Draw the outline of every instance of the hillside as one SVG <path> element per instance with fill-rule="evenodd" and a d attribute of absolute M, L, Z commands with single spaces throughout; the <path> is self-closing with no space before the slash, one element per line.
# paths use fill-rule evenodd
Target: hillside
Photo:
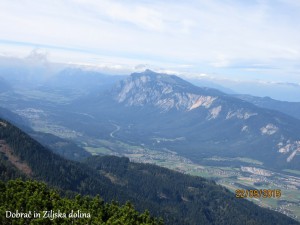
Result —
<path fill-rule="evenodd" d="M 11 91 L 12 89 L 12 88 L 6 80 L 2 77 L 0 77 L 0 93 L 7 92 L 7 91 Z"/>
<path fill-rule="evenodd" d="M 124 78 L 123 76 L 107 75 L 94 71 L 85 70 L 80 68 L 66 68 L 64 69 L 48 79 L 43 83 L 42 87 L 45 87 L 53 89 L 58 89 L 66 91 L 71 90 L 75 90 L 84 92 L 102 89 L 106 86 L 113 84 L 118 81 Z"/>
<path fill-rule="evenodd" d="M 41 143 L 50 150 L 55 153 L 67 159 L 69 159 L 75 161 L 80 161 L 83 159 L 91 156 L 91 154 L 71 141 L 69 140 L 60 138 L 54 135 L 48 133 L 36 132 L 32 130 L 28 132 L 31 137 Z"/>
<path fill-rule="evenodd" d="M 51 185 L 66 191 L 74 191 L 82 194 L 99 195 L 107 201 L 114 200 L 124 203 L 129 199 L 139 211 L 149 210 L 152 215 L 161 216 L 167 224 L 245 224 L 249 221 L 253 224 L 299 224 L 299 223 L 279 213 L 261 208 L 243 199 L 238 199 L 226 189 L 200 177 L 193 177 L 152 165 L 132 163 L 126 158 L 108 157 L 94 157 L 87 160 L 85 164 L 69 161 L 51 152 L 35 141 L 19 129 L 4 120 L 0 120 L 1 160 L 1 180 L 7 180 L 18 177 L 20 173 L 25 177 L 44 181 Z"/>
<path fill-rule="evenodd" d="M 1 107 L 0 108 L 0 118 L 1 118 L 14 123 L 15 124 L 16 124 L 20 127 L 29 126 L 29 124 L 27 120 L 20 116 L 16 114 L 5 108 Z"/>

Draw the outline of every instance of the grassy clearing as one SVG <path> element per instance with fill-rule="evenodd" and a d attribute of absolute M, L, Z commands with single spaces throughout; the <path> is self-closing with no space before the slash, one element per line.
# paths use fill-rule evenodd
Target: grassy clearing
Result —
<path fill-rule="evenodd" d="M 293 206 L 291 206 L 290 209 L 293 213 L 295 215 L 299 218 L 300 218 L 300 211 L 299 206 L 295 205 Z"/>
<path fill-rule="evenodd" d="M 250 158 L 246 158 L 238 157 L 236 158 L 232 158 L 235 160 L 248 163 L 259 165 L 263 165 L 263 163 L 257 160 L 252 159 Z"/>
<path fill-rule="evenodd" d="M 297 175 L 300 175 L 300 171 L 298 170 L 284 169 L 283 171 Z"/>
<path fill-rule="evenodd" d="M 26 98 L 31 99 L 38 100 L 42 99 L 48 101 L 58 103 L 66 103 L 70 101 L 70 99 L 65 97 L 61 95 L 50 92 L 45 92 L 37 90 L 23 90 L 18 92 L 18 94 L 20 94 Z"/>
<path fill-rule="evenodd" d="M 96 147 L 98 148 L 92 147 L 84 147 L 84 149 L 91 153 L 93 155 L 104 154 L 108 154 L 112 153 L 112 151 L 104 147 Z"/>
<path fill-rule="evenodd" d="M 280 199 L 276 198 L 260 198 L 260 199 L 262 203 L 267 205 L 273 208 L 277 208 L 278 206 L 278 200 Z"/>
<path fill-rule="evenodd" d="M 249 158 L 243 157 L 228 158 L 226 157 L 212 157 L 210 158 L 205 158 L 205 160 L 216 161 L 238 161 L 246 163 L 249 163 L 255 165 L 263 165 L 263 163 L 257 160 Z"/>

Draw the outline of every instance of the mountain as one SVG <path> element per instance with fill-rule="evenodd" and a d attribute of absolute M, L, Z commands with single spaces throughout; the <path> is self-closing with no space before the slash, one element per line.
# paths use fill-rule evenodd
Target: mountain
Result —
<path fill-rule="evenodd" d="M 259 97 L 248 95 L 235 95 L 233 96 L 249 102 L 259 107 L 270 109 L 274 110 L 279 111 L 286 114 L 294 117 L 298 119 L 300 119 L 300 102 L 294 102 L 280 101 L 273 99 L 269 97 Z"/>
<path fill-rule="evenodd" d="M 167 224 L 244 224 L 248 223 L 255 224 L 287 224 L 291 225 L 299 223 L 279 213 L 261 208 L 246 200 L 237 198 L 225 188 L 203 178 L 190 176 L 152 165 L 132 163 L 126 158 L 111 157 L 94 157 L 86 160 L 85 164 L 66 160 L 51 152 L 22 131 L 1 118 L 0 123 L 0 155 L 1 181 L 19 177 L 41 180 L 64 191 L 69 191 L 92 195 L 100 194 L 106 201 L 117 200 L 122 203 L 130 199 L 140 212 L 148 208 L 153 215 L 161 216 Z M 1 190 L 6 190 L 2 183 Z"/>
<path fill-rule="evenodd" d="M 227 94 L 236 94 L 236 92 L 235 92 L 229 88 L 228 88 L 217 83 L 212 81 L 213 80 L 204 77 L 202 78 L 195 78 L 193 79 L 189 78 L 185 79 L 196 86 L 203 87 L 213 88 L 223 92 Z"/>
<path fill-rule="evenodd" d="M 73 160 L 79 161 L 90 156 L 92 155 L 85 150 L 74 143 L 72 141 L 60 138 L 52 134 L 34 131 L 30 126 L 30 125 L 29 121 L 7 109 L 0 107 L 0 118 L 2 118 L 8 121 L 17 125 L 24 131 L 26 132 L 32 137 L 54 152 L 68 159 Z"/>
<path fill-rule="evenodd" d="M 12 123 L 19 125 L 17 126 L 22 127 L 29 126 L 29 122 L 27 120 L 20 116 L 5 108 L 1 107 L 0 108 L 0 118 L 2 118 L 9 121 L 10 122 L 14 122 Z"/>
<path fill-rule="evenodd" d="M 87 114 L 94 118 L 91 122 L 81 122 L 79 118 L 65 116 L 64 121 L 66 125 L 92 136 L 113 139 L 145 146 L 151 149 L 174 151 L 181 155 L 201 164 L 218 163 L 207 159 L 215 156 L 220 157 L 245 157 L 261 161 L 264 167 L 276 169 L 291 168 L 300 169 L 299 157 L 300 147 L 300 121 L 292 117 L 276 111 L 262 108 L 214 89 L 197 87 L 178 77 L 156 73 L 148 70 L 142 73 L 134 73 L 126 79 L 120 81 L 110 90 L 98 95 L 93 99 L 88 99 L 74 104 L 72 110 Z M 78 121 L 75 126 L 73 121 Z"/>
<path fill-rule="evenodd" d="M 211 79 L 216 83 L 234 91 L 236 93 L 249 95 L 263 97 L 268 96 L 274 99 L 282 101 L 286 101 L 295 102 L 299 101 L 300 97 L 300 86 L 298 83 L 286 82 L 270 82 L 261 80 L 251 81 L 247 81 L 228 79 L 220 79 L 222 80 L 215 79 Z"/>
<path fill-rule="evenodd" d="M 15 58 L 11 57 L 0 57 L 0 76 L 5 78 L 6 81 L 14 88 L 21 88 L 27 86 L 33 87 L 43 82 L 48 75 L 52 73 L 51 69 L 46 61 L 42 62 L 43 61 L 34 61 L 26 59 Z"/>
<path fill-rule="evenodd" d="M 84 70 L 80 68 L 74 68 L 70 67 L 64 69 L 56 74 L 50 77 L 42 86 L 49 88 L 63 89 L 65 90 L 72 89 L 84 91 L 91 91 L 97 89 L 104 88 L 124 78 L 124 76 L 110 75 L 103 74 L 95 71 Z"/>
<path fill-rule="evenodd" d="M 34 131 L 30 129 L 28 132 L 30 136 L 42 144 L 50 150 L 55 153 L 67 159 L 76 161 L 80 161 L 91 156 L 91 154 L 81 147 L 80 147 L 73 142 L 69 140 L 65 139 L 63 139 L 52 134 L 39 132 Z"/>
<path fill-rule="evenodd" d="M 0 93 L 7 92 L 7 91 L 11 91 L 12 89 L 12 88 L 8 82 L 2 77 L 0 77 Z"/>
<path fill-rule="evenodd" d="M 129 79 L 119 82 L 113 89 L 111 93 L 114 100 L 127 106 L 140 106 L 147 107 L 152 106 L 162 111 L 169 111 L 173 109 L 181 111 L 191 110 L 198 107 L 200 102 L 196 103 L 200 94 L 213 95 L 223 95 L 223 93 L 213 89 L 205 88 L 199 88 L 176 76 L 155 73 L 147 69 L 144 73 L 133 73 Z M 214 100 L 208 97 L 203 100 L 205 104 L 209 104 Z"/>

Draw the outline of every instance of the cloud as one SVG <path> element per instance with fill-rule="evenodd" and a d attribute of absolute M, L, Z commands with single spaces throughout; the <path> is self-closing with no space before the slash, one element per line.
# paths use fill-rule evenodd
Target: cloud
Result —
<path fill-rule="evenodd" d="M 25 58 L 27 62 L 28 61 L 33 63 L 46 64 L 48 63 L 48 52 L 46 51 L 41 50 L 41 49 L 36 48 L 32 50 L 29 55 Z"/>
<path fill-rule="evenodd" d="M 25 0 L 21 1 L 9 0 L 2 0 L 0 11 L 0 45 L 6 45 L 5 51 L 17 52 L 25 46 L 3 43 L 7 40 L 16 43 L 32 43 L 26 48 L 45 48 L 49 53 L 49 60 L 62 60 L 76 62 L 97 63 L 101 60 L 106 62 L 112 60 L 130 61 L 130 65 L 149 64 L 159 67 L 165 67 L 179 65 L 194 65 L 184 69 L 193 70 L 204 65 L 204 72 L 229 68 L 241 62 L 245 63 L 244 68 L 250 68 L 254 64 L 267 64 L 280 70 L 284 73 L 288 71 L 299 77 L 293 68 L 299 65 L 300 55 L 300 7 L 297 1 L 287 0 L 265 0 L 249 1 L 227 0 L 223 1 L 215 0 L 208 1 L 204 0 L 172 1 L 145 0 L 139 1 L 121 0 L 72 0 L 62 1 L 58 0 L 44 1 Z M 110 63 L 119 64 L 115 61 Z M 279 61 L 283 62 L 278 65 Z M 252 76 L 256 76 L 253 72 Z"/>
<path fill-rule="evenodd" d="M 140 28 L 148 30 L 161 31 L 164 27 L 164 23 L 160 12 L 146 5 L 135 4 L 126 4 L 120 2 L 104 0 L 100 1 L 86 0 L 76 0 L 75 2 L 80 5 L 78 7 L 83 7 L 88 13 L 92 13 L 93 15 L 97 15 L 97 17 L 105 18 L 113 22 L 128 23 L 138 26 Z"/>

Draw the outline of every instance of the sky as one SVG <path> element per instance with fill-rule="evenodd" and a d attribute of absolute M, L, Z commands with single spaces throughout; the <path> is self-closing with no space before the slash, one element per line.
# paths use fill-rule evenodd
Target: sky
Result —
<path fill-rule="evenodd" d="M 244 80 L 255 80 L 273 82 L 284 82 L 300 84 L 300 0 L 187 0 L 183 1 L 173 0 L 141 0 L 137 1 L 127 0 L 0 0 L 0 56 L 9 57 L 24 57 L 37 50 L 44 53 L 50 61 L 87 65 L 92 65 L 101 68 L 109 68 L 120 73 L 148 68 L 178 74 L 184 74 L 188 76 L 209 76 L 221 79 Z"/>

